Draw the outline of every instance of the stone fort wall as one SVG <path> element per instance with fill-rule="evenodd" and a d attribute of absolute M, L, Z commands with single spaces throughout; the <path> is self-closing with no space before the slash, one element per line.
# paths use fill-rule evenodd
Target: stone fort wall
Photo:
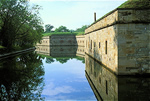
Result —
<path fill-rule="evenodd" d="M 85 52 L 100 62 L 112 71 L 118 75 L 131 75 L 145 73 L 150 73 L 150 62 L 149 64 L 150 58 L 150 52 L 149 54 L 150 46 L 150 38 L 150 9 L 115 9 L 115 10 L 111 12 L 104 17 L 100 19 L 85 30 Z"/>
<path fill-rule="evenodd" d="M 85 42 L 84 39 L 85 41 L 85 36 L 83 35 L 77 35 L 79 36 L 71 35 L 53 35 L 49 36 L 43 37 L 43 40 L 42 38 L 41 43 L 36 44 L 39 45 L 46 45 L 50 46 L 48 45 L 53 46 L 66 46 L 64 45 L 69 46 L 74 46 L 75 45 L 84 47 Z"/>

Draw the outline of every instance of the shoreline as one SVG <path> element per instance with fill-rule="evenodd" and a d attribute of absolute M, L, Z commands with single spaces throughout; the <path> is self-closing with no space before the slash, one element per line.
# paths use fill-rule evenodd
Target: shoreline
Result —
<path fill-rule="evenodd" d="M 37 48 L 33 47 L 31 48 L 30 48 L 22 50 L 12 52 L 3 54 L 0 54 L 0 60 L 1 58 L 5 58 L 15 55 L 20 54 L 31 51 L 31 50 L 35 50 Z"/>

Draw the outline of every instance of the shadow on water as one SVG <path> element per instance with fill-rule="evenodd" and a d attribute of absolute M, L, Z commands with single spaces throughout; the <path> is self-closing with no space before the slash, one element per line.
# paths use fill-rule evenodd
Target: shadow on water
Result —
<path fill-rule="evenodd" d="M 86 76 L 88 81 L 92 88 L 94 93 L 97 98 L 98 101 L 150 101 L 150 92 L 149 94 L 150 88 L 150 77 L 146 77 L 122 76 L 118 76 L 118 77 L 105 68 L 101 66 L 98 62 L 94 61 L 93 59 L 86 55 L 85 57 L 86 71 Z"/>
<path fill-rule="evenodd" d="M 13 57 L 10 57 L 6 59 L 0 61 L 0 98 L 2 101 L 11 100 L 17 101 L 18 100 L 43 100 L 45 99 L 41 97 L 41 95 L 44 85 L 44 81 L 43 83 L 44 78 L 43 77 L 45 73 L 44 70 L 42 62 L 41 57 L 36 54 L 35 52 L 30 52 L 32 53 L 28 53 Z"/>

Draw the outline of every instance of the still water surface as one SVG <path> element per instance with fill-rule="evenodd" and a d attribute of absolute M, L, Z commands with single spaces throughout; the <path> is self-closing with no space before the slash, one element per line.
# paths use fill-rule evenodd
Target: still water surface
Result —
<path fill-rule="evenodd" d="M 85 101 L 92 100 L 96 100 L 96 98 L 85 76 L 85 69 L 84 58 L 78 57 L 64 57 L 54 58 L 49 56 L 39 55 L 35 52 L 30 52 L 32 53 L 28 53 L 17 56 L 11 57 L 4 59 L 0 60 L 0 87 L 1 85 L 0 94 L 1 100 L 7 101 L 8 99 L 11 100 L 19 100 L 17 99 L 24 100 L 75 100 L 80 100 Z"/>
<path fill-rule="evenodd" d="M 60 48 L 61 51 L 57 55 L 57 53 L 48 55 L 50 53 L 43 53 L 33 52 L 22 54 L 4 59 L 0 59 L 0 100 L 3 101 L 34 100 L 43 100 L 52 101 L 61 100 L 65 101 L 67 100 L 76 101 L 74 100 L 81 101 L 120 101 L 150 101 L 150 77 L 148 76 L 143 77 L 119 76 L 115 75 L 88 56 L 84 54 L 81 57 L 77 56 L 75 52 L 71 53 L 63 53 L 62 50 L 64 48 Z M 80 49 L 77 54 L 85 52 Z M 68 49 L 65 46 L 64 49 Z"/>

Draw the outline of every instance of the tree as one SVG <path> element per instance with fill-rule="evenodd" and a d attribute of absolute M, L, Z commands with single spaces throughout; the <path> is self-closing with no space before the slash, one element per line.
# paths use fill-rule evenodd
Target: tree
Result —
<path fill-rule="evenodd" d="M 89 25 L 85 25 L 80 28 L 78 28 L 77 27 L 76 32 L 84 32 L 85 30 L 88 26 Z"/>
<path fill-rule="evenodd" d="M 55 32 L 69 32 L 69 28 L 68 30 L 67 27 L 63 26 L 59 26 L 61 27 L 55 29 Z"/>
<path fill-rule="evenodd" d="M 49 24 L 47 24 L 46 26 L 45 24 L 45 29 L 46 31 L 44 32 L 51 32 L 51 30 L 55 27 Z"/>
<path fill-rule="evenodd" d="M 40 7 L 37 5 L 30 7 L 28 3 L 28 0 L 0 0 L 0 41 L 1 45 L 7 47 L 7 48 L 11 48 L 13 46 L 17 45 L 23 47 L 21 46 L 28 45 L 32 45 L 35 43 L 40 41 L 42 37 L 43 28 L 42 25 L 41 19 L 39 16 L 39 11 Z"/>

